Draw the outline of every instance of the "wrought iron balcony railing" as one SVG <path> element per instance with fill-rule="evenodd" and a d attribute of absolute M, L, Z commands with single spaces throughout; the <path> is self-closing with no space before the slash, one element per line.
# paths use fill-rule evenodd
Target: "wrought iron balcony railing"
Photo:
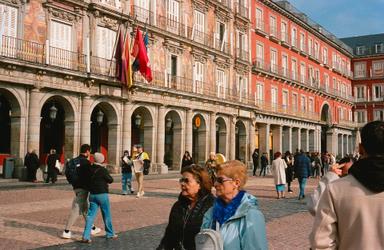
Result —
<path fill-rule="evenodd" d="M 238 3 L 235 6 L 235 13 L 239 15 L 244 18 L 249 19 L 249 11 L 248 7 L 246 7 Z"/>

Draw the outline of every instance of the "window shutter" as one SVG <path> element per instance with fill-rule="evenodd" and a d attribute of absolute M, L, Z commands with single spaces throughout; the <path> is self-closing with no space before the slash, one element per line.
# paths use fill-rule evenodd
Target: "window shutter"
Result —
<path fill-rule="evenodd" d="M 17 8 L 11 7 L 6 5 L 0 4 L 0 36 L 4 36 L 17 37 L 17 18 L 18 12 Z"/>

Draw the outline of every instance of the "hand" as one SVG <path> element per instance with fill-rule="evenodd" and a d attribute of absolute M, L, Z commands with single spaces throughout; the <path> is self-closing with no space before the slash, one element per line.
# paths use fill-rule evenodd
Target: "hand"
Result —
<path fill-rule="evenodd" d="M 337 162 L 336 164 L 332 165 L 330 169 L 330 171 L 335 173 L 340 176 L 342 175 L 342 170 L 341 168 L 345 165 L 343 164 L 339 165 Z"/>

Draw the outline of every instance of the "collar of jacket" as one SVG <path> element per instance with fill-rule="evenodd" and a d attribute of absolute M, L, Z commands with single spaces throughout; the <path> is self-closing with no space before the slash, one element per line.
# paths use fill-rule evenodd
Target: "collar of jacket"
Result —
<path fill-rule="evenodd" d="M 238 219 L 245 216 L 248 212 L 249 209 L 258 207 L 258 203 L 256 197 L 246 192 L 243 197 L 241 201 L 241 203 L 237 209 L 234 215 L 227 220 L 224 224 L 232 220 Z"/>
<path fill-rule="evenodd" d="M 370 157 L 359 160 L 353 164 L 351 168 L 349 169 L 349 173 L 353 175 L 361 184 L 371 191 L 376 193 L 384 191 L 384 156 L 376 156 L 374 157 Z"/>

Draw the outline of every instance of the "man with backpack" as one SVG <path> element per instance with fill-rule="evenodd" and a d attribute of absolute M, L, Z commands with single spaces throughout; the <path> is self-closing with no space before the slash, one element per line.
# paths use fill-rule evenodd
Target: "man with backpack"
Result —
<path fill-rule="evenodd" d="M 79 215 L 82 215 L 85 221 L 87 216 L 88 208 L 88 203 L 89 189 L 91 178 L 91 164 L 88 159 L 90 155 L 90 146 L 87 144 L 83 144 L 81 147 L 79 156 L 68 161 L 66 165 L 65 174 L 68 181 L 73 187 L 74 192 L 75 196 L 73 200 L 71 211 L 66 224 L 65 229 L 62 234 L 62 238 L 69 239 L 72 237 L 70 229 L 76 221 Z M 93 225 L 91 232 L 93 235 L 99 233 L 101 229 Z"/>
<path fill-rule="evenodd" d="M 137 198 L 143 197 L 145 193 L 144 190 L 143 185 L 144 179 L 144 175 L 148 175 L 150 166 L 150 161 L 149 157 L 147 153 L 143 151 L 143 147 L 139 144 L 140 145 L 136 145 L 137 151 L 137 155 L 133 158 L 140 164 L 135 164 L 135 160 L 134 163 L 134 169 L 136 180 L 138 184 Z"/>

